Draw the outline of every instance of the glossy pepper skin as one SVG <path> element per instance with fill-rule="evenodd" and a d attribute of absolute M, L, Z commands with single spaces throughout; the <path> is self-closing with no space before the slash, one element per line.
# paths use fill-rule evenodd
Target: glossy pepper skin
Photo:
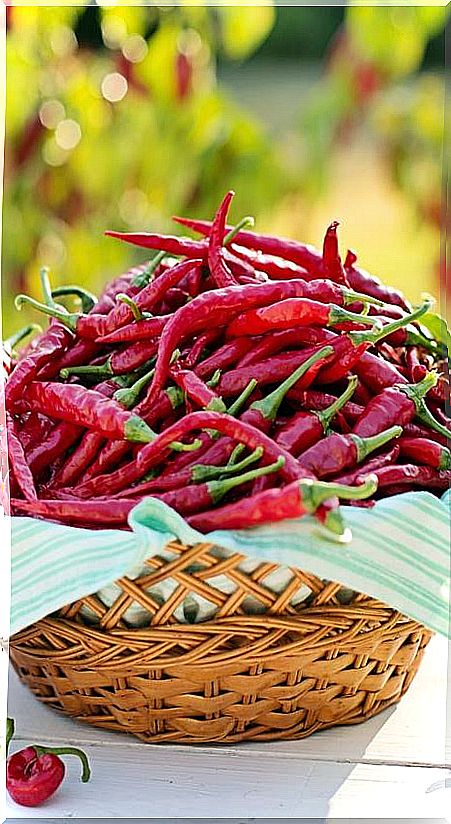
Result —
<path fill-rule="evenodd" d="M 45 753 L 39 755 L 34 747 L 28 747 L 8 757 L 6 778 L 8 793 L 17 804 L 28 807 L 35 807 L 40 805 L 53 795 L 63 781 L 65 774 L 65 766 L 63 762 L 58 756 L 51 753 Z"/>

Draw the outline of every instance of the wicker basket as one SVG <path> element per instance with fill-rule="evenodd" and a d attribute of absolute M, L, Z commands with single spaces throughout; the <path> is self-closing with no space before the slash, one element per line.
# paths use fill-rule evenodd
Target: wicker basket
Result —
<path fill-rule="evenodd" d="M 147 562 L 148 572 L 135 580 L 120 579 L 117 597 L 109 608 L 95 595 L 83 599 L 12 637 L 10 647 L 11 660 L 20 677 L 44 703 L 80 720 L 103 728 L 131 733 L 145 741 L 195 743 L 300 738 L 333 725 L 360 723 L 398 701 L 412 681 L 431 635 L 424 627 L 369 597 L 344 590 L 338 583 L 325 582 L 300 570 L 287 570 L 283 591 L 276 592 L 268 583 L 281 567 L 256 561 L 249 571 L 242 555 L 228 553 L 227 558 L 206 542 L 190 548 L 172 542 L 169 556 L 155 556 Z M 199 623 L 179 623 L 177 609 L 193 602 L 193 593 L 215 607 L 214 617 Z M 126 624 L 131 605 L 138 604 L 148 616 L 147 626 L 136 628 Z M 160 583 L 171 580 L 171 596 L 163 602 L 152 595 Z M 215 582 L 226 579 L 230 585 L 218 587 Z"/>

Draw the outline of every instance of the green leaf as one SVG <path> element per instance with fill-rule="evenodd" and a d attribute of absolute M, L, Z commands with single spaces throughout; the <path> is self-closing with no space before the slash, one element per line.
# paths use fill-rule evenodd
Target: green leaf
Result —
<path fill-rule="evenodd" d="M 421 317 L 421 325 L 429 330 L 429 331 L 437 342 L 440 342 L 445 345 L 449 353 L 451 350 L 451 333 L 446 321 L 438 313 L 429 312 Z"/>

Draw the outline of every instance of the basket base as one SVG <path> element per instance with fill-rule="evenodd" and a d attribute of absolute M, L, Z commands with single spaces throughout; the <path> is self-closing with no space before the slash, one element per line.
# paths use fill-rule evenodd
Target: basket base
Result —
<path fill-rule="evenodd" d="M 175 625 L 138 632 L 117 631 L 107 634 L 63 620 L 46 619 L 11 639 L 10 650 L 12 663 L 20 678 L 40 700 L 47 705 L 82 722 L 110 730 L 126 732 L 148 743 L 173 742 L 188 744 L 229 743 L 251 740 L 299 739 L 333 726 L 359 724 L 399 701 L 412 682 L 432 633 L 423 627 L 393 612 L 384 626 L 368 629 L 360 619 L 358 632 L 336 634 L 325 643 L 311 627 L 309 638 L 300 630 L 299 621 L 270 617 L 247 620 L 247 641 L 237 640 L 231 620 L 181 629 Z M 212 643 L 223 632 L 222 645 Z"/>

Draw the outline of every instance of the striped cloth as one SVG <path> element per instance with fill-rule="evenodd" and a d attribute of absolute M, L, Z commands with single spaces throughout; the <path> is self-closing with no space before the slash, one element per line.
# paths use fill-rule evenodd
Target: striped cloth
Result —
<path fill-rule="evenodd" d="M 192 529 L 177 513 L 160 501 L 149 498 L 138 504 L 130 514 L 131 533 L 117 530 L 88 530 L 20 517 L 11 518 L 12 544 L 11 635 L 64 605 L 108 586 L 122 576 L 136 577 L 145 559 L 162 552 L 167 542 L 176 538 L 188 546 L 205 540 L 231 551 L 237 551 L 249 557 L 303 569 L 323 579 L 336 581 L 348 588 L 369 594 L 450 639 L 450 512 L 451 496 L 449 490 L 441 500 L 426 492 L 405 493 L 379 502 L 370 510 L 344 506 L 347 522 L 352 530 L 352 540 L 347 544 L 339 544 L 326 538 L 317 528 L 316 521 L 309 517 L 281 522 L 268 526 L 236 531 L 216 531 L 205 536 Z"/>

